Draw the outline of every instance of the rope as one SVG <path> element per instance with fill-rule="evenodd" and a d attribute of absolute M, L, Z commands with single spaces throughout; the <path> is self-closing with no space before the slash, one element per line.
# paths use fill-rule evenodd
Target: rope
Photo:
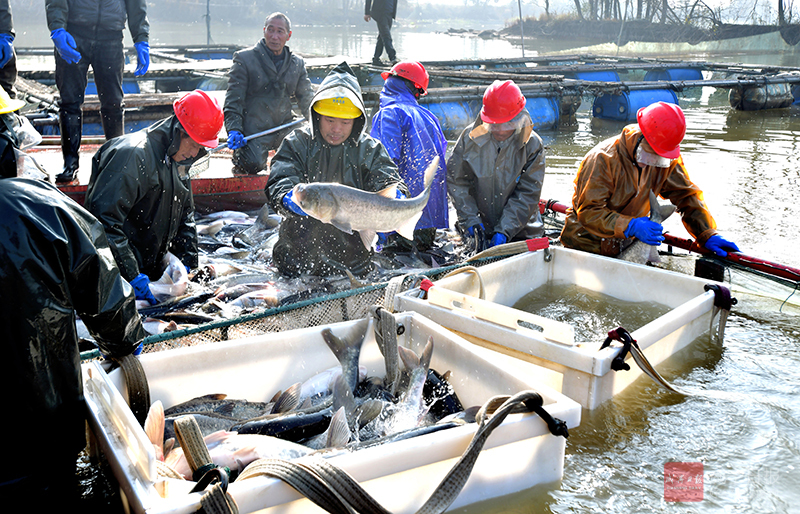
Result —
<path fill-rule="evenodd" d="M 481 300 L 485 299 L 485 287 L 483 279 L 477 267 L 471 266 L 464 266 L 466 267 L 459 268 L 452 271 L 443 276 L 442 278 L 446 278 L 460 273 L 466 272 L 470 272 L 475 274 L 478 279 L 479 283 L 479 297 Z"/>
<path fill-rule="evenodd" d="M 184 453 L 188 463 L 193 473 L 193 480 L 197 481 L 204 473 L 210 469 L 205 467 L 213 462 L 204 441 L 197 422 L 193 416 L 189 415 L 185 415 L 177 418 L 174 423 L 174 427 L 179 445 L 184 449 Z"/>
<path fill-rule="evenodd" d="M 283 480 L 314 503 L 328 511 L 337 514 L 371 513 L 378 514 L 391 514 L 383 507 L 345 471 L 316 456 L 309 456 L 291 462 L 274 459 L 261 459 L 250 464 L 240 475 L 239 480 L 265 475 Z M 480 410 L 477 417 L 479 426 L 468 448 L 425 503 L 416 514 L 440 514 L 448 508 L 462 490 L 487 439 L 494 429 L 501 424 L 509 413 L 531 411 L 544 413 L 552 433 L 567 437 L 566 425 L 563 421 L 554 419 L 542 408 L 543 402 L 542 397 L 534 391 L 523 391 L 512 397 L 504 396 L 491 398 Z"/>

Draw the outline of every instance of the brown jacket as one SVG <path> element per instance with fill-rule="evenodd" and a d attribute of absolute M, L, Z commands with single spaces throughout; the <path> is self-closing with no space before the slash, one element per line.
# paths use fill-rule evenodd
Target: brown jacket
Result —
<path fill-rule="evenodd" d="M 586 155 L 580 165 L 575 182 L 575 191 L 561 236 L 562 244 L 567 247 L 614 256 L 619 253 L 620 244 L 625 238 L 624 233 L 631 219 L 636 217 L 649 216 L 649 190 L 671 201 L 676 207 L 688 232 L 702 245 L 715 233 L 716 224 L 703 200 L 702 192 L 690 179 L 681 158 L 674 160 L 669 168 L 647 166 L 637 169 L 633 153 L 641 132 L 636 124 L 625 127 L 620 135 L 601 142 Z"/>

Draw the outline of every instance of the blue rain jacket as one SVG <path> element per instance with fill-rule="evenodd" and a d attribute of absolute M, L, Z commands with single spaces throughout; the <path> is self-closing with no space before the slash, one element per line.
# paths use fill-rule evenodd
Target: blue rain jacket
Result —
<path fill-rule="evenodd" d="M 416 228 L 449 228 L 445 157 L 447 142 L 438 120 L 430 111 L 419 105 L 417 101 L 402 79 L 389 76 L 380 94 L 380 109 L 372 119 L 371 136 L 380 140 L 399 169 L 400 175 L 410 191 L 412 197 L 421 194 L 424 188 L 423 175 L 429 163 L 437 154 L 440 158 L 439 167 L 432 185 L 430 197 Z"/>

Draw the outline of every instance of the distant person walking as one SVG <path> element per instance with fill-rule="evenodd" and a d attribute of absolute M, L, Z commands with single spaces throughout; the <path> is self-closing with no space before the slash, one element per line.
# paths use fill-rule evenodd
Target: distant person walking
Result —
<path fill-rule="evenodd" d="M 292 98 L 296 99 L 302 114 L 308 120 L 313 90 L 302 58 L 292 53 L 286 44 L 292 35 L 290 19 L 285 15 L 276 11 L 266 18 L 262 39 L 254 46 L 234 53 L 224 105 L 225 125 L 228 135 L 228 146 L 233 152 L 233 172 L 243 174 L 256 174 L 265 169 L 270 151 L 278 147 L 291 128 L 250 141 L 245 137 L 289 122 L 293 119 Z"/>
<path fill-rule="evenodd" d="M 364 19 L 368 22 L 373 18 L 378 26 L 378 36 L 374 55 L 372 60 L 372 64 L 378 66 L 383 66 L 386 64 L 381 61 L 381 57 L 385 48 L 391 65 L 395 65 L 398 61 L 391 34 L 392 21 L 396 18 L 397 6 L 397 0 L 365 0 L 365 14 Z"/>

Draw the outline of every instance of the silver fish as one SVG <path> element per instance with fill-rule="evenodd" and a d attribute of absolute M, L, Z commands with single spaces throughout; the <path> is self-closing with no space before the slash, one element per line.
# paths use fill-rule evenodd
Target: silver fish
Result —
<path fill-rule="evenodd" d="M 360 322 L 352 326 L 349 333 L 344 338 L 339 338 L 328 328 L 323 329 L 321 333 L 324 340 L 341 364 L 342 370 L 342 378 L 351 393 L 358 383 L 359 373 L 359 360 L 362 344 L 366 334 L 367 320 L 365 319 Z"/>
<path fill-rule="evenodd" d="M 370 192 L 336 183 L 321 183 L 299 184 L 293 188 L 294 201 L 309 215 L 325 223 L 329 223 L 349 234 L 358 231 L 366 248 L 373 248 L 377 240 L 377 233 L 395 231 L 407 239 L 412 240 L 415 227 L 429 198 L 431 185 L 438 167 L 438 155 L 432 161 L 425 171 L 424 178 L 425 190 L 416 197 L 402 200 L 396 198 L 396 184 L 376 193 Z"/>
<path fill-rule="evenodd" d="M 628 246 L 619 254 L 618 258 L 630 262 L 641 264 L 645 264 L 648 262 L 659 262 L 660 260 L 656 246 L 649 245 L 637 239 L 633 239 L 633 242 Z M 676 211 L 676 206 L 672 204 L 660 204 L 655 194 L 650 190 L 649 202 L 650 200 L 650 212 L 649 219 L 660 224 L 672 214 Z"/>

